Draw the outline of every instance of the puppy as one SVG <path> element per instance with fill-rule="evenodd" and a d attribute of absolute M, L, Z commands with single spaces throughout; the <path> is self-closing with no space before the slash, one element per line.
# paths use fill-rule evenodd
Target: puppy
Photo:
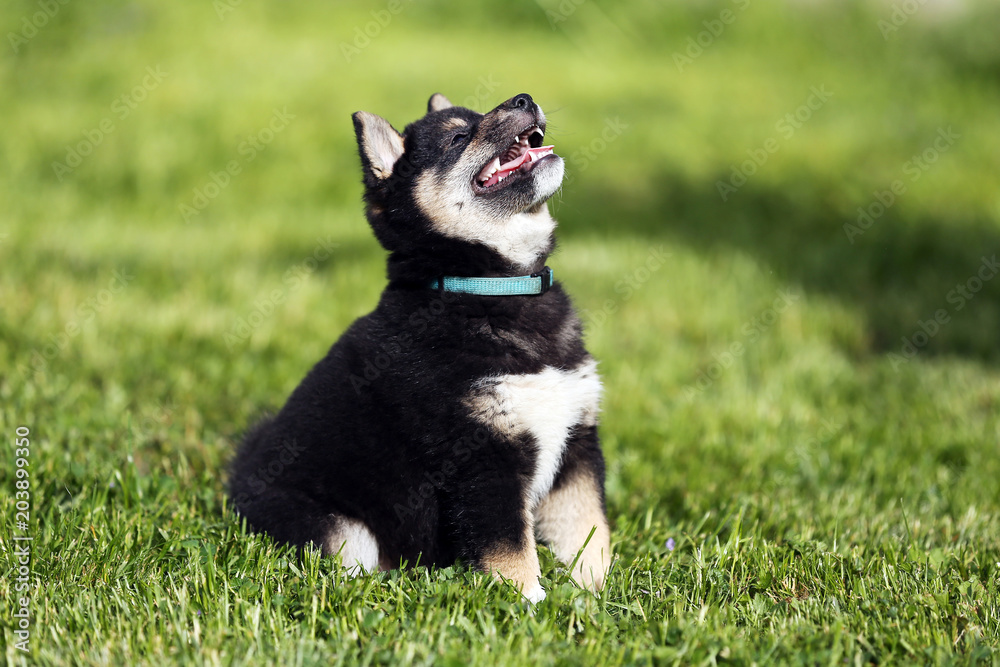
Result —
<path fill-rule="evenodd" d="M 554 222 L 545 203 L 562 184 L 564 161 L 543 143 L 547 119 L 528 94 L 518 94 L 484 115 L 452 104 L 439 93 L 430 98 L 426 115 L 398 133 L 384 118 L 362 111 L 353 115 L 363 174 L 367 218 L 378 240 L 388 252 L 387 284 L 374 311 L 354 322 L 298 386 L 279 413 L 250 429 L 232 465 L 230 489 L 235 508 L 253 530 L 267 533 L 276 540 L 338 556 L 352 574 L 411 565 L 446 565 L 460 559 L 513 584 L 531 603 L 544 599 L 535 537 L 547 544 L 581 586 L 600 591 L 612 561 L 604 495 L 605 468 L 597 431 L 601 386 L 595 363 L 583 346 L 580 322 L 569 299 L 544 262 L 554 247 Z"/>

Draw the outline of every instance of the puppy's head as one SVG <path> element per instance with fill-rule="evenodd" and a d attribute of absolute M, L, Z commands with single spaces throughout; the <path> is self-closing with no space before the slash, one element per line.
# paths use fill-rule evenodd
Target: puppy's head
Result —
<path fill-rule="evenodd" d="M 551 251 L 554 223 L 544 204 L 562 184 L 564 161 L 543 143 L 546 123 L 542 109 L 526 94 L 517 95 L 484 115 L 452 104 L 441 94 L 431 96 L 426 116 L 408 125 L 401 135 L 382 117 L 365 112 L 354 113 L 354 122 L 363 168 L 369 219 L 381 243 L 390 251 L 406 254 L 455 253 L 455 241 L 468 247 L 488 249 L 499 263 L 514 269 L 530 268 Z"/>

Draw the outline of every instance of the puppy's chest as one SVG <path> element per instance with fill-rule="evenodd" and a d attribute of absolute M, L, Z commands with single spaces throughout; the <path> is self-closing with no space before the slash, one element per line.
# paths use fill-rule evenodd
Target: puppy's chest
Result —
<path fill-rule="evenodd" d="M 591 426 L 596 424 L 601 390 L 601 385 L 594 360 L 589 359 L 573 369 L 558 369 L 550 366 L 535 374 L 490 376 L 477 381 L 467 399 L 466 403 L 474 418 L 490 427 L 496 433 L 510 437 L 531 434 L 535 442 L 535 467 L 529 490 L 529 501 L 532 507 L 548 493 L 561 463 L 568 435 L 573 427 L 579 424 Z"/>

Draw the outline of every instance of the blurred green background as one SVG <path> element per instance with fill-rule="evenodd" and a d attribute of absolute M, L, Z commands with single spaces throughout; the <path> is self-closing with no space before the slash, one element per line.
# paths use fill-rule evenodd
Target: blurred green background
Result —
<path fill-rule="evenodd" d="M 372 309 L 383 286 L 384 258 L 360 211 L 360 175 L 350 113 L 362 109 L 383 115 L 399 129 L 422 114 L 433 91 L 483 112 L 519 92 L 530 92 L 549 117 L 547 138 L 567 161 L 567 182 L 549 205 L 560 223 L 558 253 L 549 261 L 584 315 L 589 343 L 607 383 L 602 431 L 609 461 L 608 510 L 620 528 L 649 511 L 644 530 L 677 536 L 724 507 L 743 507 L 769 538 L 842 539 L 903 539 L 902 516 L 922 516 L 909 538 L 951 548 L 961 516 L 961 538 L 988 560 L 997 553 L 1000 287 L 990 260 L 1000 251 L 1000 51 L 998 6 L 988 2 L 681 2 L 571 0 L 482 4 L 401 1 L 382 3 L 16 0 L 0 6 L 4 38 L 0 67 L 0 419 L 5 434 L 25 423 L 36 433 L 46 502 L 60 508 L 130 465 L 193 522 L 222 516 L 224 466 L 242 429 L 265 408 L 276 408 L 351 321 Z M 625 539 L 617 548 L 628 561 L 648 552 Z"/>

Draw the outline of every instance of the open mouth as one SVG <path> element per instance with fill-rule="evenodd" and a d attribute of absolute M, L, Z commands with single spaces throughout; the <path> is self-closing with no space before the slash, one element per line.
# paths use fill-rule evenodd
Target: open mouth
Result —
<path fill-rule="evenodd" d="M 541 145 L 544 135 L 542 130 L 536 125 L 532 125 L 517 136 L 508 148 L 498 155 L 483 168 L 476 177 L 475 182 L 481 191 L 496 188 L 513 176 L 530 172 L 538 161 L 547 156 L 553 154 L 553 145 L 545 146 Z"/>

